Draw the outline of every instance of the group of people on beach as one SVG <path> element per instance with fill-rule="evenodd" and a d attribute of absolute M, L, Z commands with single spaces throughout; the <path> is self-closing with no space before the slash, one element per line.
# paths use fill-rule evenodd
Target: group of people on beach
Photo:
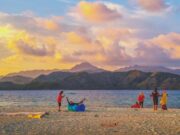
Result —
<path fill-rule="evenodd" d="M 152 92 L 150 96 L 153 102 L 153 109 L 156 111 L 158 108 L 158 100 L 160 96 L 161 98 L 160 102 L 162 110 L 167 110 L 167 101 L 168 95 L 166 91 L 167 90 L 163 90 L 162 94 L 158 94 L 160 93 L 158 91 L 156 87 L 153 92 Z M 138 95 L 137 100 L 135 104 L 130 107 L 132 108 L 143 108 L 144 106 L 145 96 L 143 92 L 142 92 Z M 65 96 L 63 95 L 63 91 L 60 91 L 57 97 L 58 109 L 59 112 L 61 110 L 61 106 L 62 100 Z M 68 105 L 77 105 L 84 104 L 82 103 L 86 100 L 85 98 L 83 99 L 79 102 L 74 102 L 70 100 L 69 99 L 67 96 L 66 98 Z"/>
<path fill-rule="evenodd" d="M 162 110 L 167 110 L 167 101 L 168 95 L 166 91 L 167 90 L 163 90 L 162 94 L 158 94 L 160 93 L 158 91 L 156 87 L 153 92 L 152 92 L 150 96 L 153 102 L 153 109 L 156 111 L 158 108 L 158 100 L 160 96 L 161 98 L 160 103 Z M 135 104 L 130 107 L 132 108 L 143 108 L 143 104 L 145 99 L 144 93 L 142 92 L 138 95 L 137 100 Z"/>

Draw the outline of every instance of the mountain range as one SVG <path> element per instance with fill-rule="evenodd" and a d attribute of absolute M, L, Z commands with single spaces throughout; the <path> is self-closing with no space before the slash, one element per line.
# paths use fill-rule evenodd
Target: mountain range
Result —
<path fill-rule="evenodd" d="M 34 78 L 38 77 L 38 76 L 43 74 L 44 75 L 51 74 L 49 73 L 55 72 L 60 70 L 54 69 L 52 70 L 37 70 L 23 71 L 18 72 L 14 73 L 7 74 L 6 77 L 7 77 L 22 76 L 32 78 Z"/>
<path fill-rule="evenodd" d="M 15 76 L 6 76 L 1 78 L 0 81 L 1 82 L 11 82 L 15 84 L 25 84 L 30 83 L 33 79 L 29 77 L 21 76 L 17 76 L 19 75 Z"/>
<path fill-rule="evenodd" d="M 3 90 L 10 89 L 10 90 L 14 89 L 21 90 L 34 90 L 39 89 L 37 90 L 44 89 L 74 89 L 93 90 L 91 89 L 99 90 L 103 90 L 107 89 L 111 90 L 116 89 L 120 90 L 121 89 L 154 89 L 154 87 L 172 89 L 180 89 L 180 76 L 174 74 L 161 72 L 153 73 L 148 72 L 148 73 L 135 70 L 127 72 L 100 72 L 96 73 L 80 72 L 74 72 L 76 73 L 68 72 L 54 72 L 48 75 L 42 75 L 36 78 L 29 83 L 25 84 L 17 84 L 10 82 L 4 82 L 0 83 L 0 89 Z"/>
<path fill-rule="evenodd" d="M 4 77 L 7 77 L 22 76 L 31 78 L 35 78 L 41 75 L 45 75 L 49 74 L 53 72 L 61 71 L 66 72 L 89 72 L 87 73 L 101 72 L 106 71 L 106 70 L 99 68 L 87 62 L 83 62 L 81 63 L 76 65 L 70 69 L 58 70 L 59 69 L 45 70 L 38 70 L 22 71 L 14 73 L 7 74 L 7 75 L 2 77 L 1 75 L 0 78 L 0 79 Z"/>
<path fill-rule="evenodd" d="M 25 71 L 17 73 L 10 74 L 6 76 L 0 78 L 0 89 L 151 89 L 154 87 L 166 87 L 169 89 L 180 89 L 180 70 L 176 69 L 177 70 L 158 66 L 139 66 L 137 65 L 118 69 L 113 72 L 108 71 L 95 66 L 87 62 L 83 62 L 83 63 L 76 65 L 70 69 L 66 70 L 41 70 Z"/>
<path fill-rule="evenodd" d="M 164 72 L 176 74 L 180 75 L 180 69 L 172 69 L 161 66 L 147 66 L 133 65 L 135 66 L 123 67 L 125 68 L 120 68 L 117 70 L 114 71 L 117 72 L 125 72 L 133 70 L 138 70 L 144 72 Z"/>
<path fill-rule="evenodd" d="M 11 82 L 15 84 L 26 84 L 32 81 L 32 80 L 36 80 L 36 78 L 42 78 L 42 77 L 51 73 L 54 73 L 51 75 L 59 76 L 59 74 L 55 75 L 57 71 L 66 72 L 72 73 L 79 72 L 86 72 L 91 73 L 102 72 L 106 71 L 106 70 L 99 68 L 87 62 L 83 62 L 83 63 L 78 64 L 73 67 L 70 69 L 60 70 L 56 69 L 50 70 L 37 70 L 23 71 L 15 73 L 11 73 L 5 76 L 1 77 L 0 78 L 0 82 Z M 67 74 L 69 73 L 65 73 Z"/>

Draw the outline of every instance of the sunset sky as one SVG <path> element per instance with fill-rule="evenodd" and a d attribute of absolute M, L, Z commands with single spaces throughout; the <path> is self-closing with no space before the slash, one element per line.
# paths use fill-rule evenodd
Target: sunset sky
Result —
<path fill-rule="evenodd" d="M 4 75 L 8 73 L 22 71 L 22 70 L 45 69 L 67 69 L 78 63 L 86 61 L 103 68 L 112 70 L 121 67 L 132 65 L 157 65 L 175 68 L 180 68 L 180 0 L 109 0 L 105 1 L 101 0 L 89 0 L 85 1 L 75 0 L 0 0 L 0 75 Z"/>

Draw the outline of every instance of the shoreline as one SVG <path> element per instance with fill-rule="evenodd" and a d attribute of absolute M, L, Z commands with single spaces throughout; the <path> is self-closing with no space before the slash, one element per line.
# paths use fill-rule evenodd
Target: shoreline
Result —
<path fill-rule="evenodd" d="M 154 89 L 0 89 L 0 91 L 60 91 L 58 90 L 67 91 L 151 91 Z M 180 89 L 170 89 L 167 91 L 180 91 Z M 161 91 L 160 89 L 159 91 Z"/>

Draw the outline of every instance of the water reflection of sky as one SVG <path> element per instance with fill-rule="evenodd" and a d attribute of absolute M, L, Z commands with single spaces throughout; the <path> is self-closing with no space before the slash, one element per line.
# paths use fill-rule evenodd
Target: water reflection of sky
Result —
<path fill-rule="evenodd" d="M 67 90 L 63 92 L 65 96 L 69 97 L 70 100 L 77 102 L 84 98 L 87 98 L 86 105 L 89 106 L 107 106 L 124 107 L 128 107 L 136 102 L 137 95 L 142 91 L 136 90 L 138 91 L 132 90 L 99 90 L 101 91 L 93 90 L 77 90 L 75 91 L 71 90 Z M 56 106 L 56 97 L 59 91 L 55 90 L 45 90 L 47 91 L 41 90 L 38 90 L 34 91 L 0 91 L 0 106 Z M 180 91 L 168 91 L 168 106 L 172 108 L 180 108 Z M 144 106 L 146 107 L 150 107 L 152 106 L 152 102 L 150 96 L 150 95 L 152 91 L 144 91 L 145 97 L 145 101 Z M 63 101 L 63 105 L 64 107 L 67 103 L 65 97 Z"/>

